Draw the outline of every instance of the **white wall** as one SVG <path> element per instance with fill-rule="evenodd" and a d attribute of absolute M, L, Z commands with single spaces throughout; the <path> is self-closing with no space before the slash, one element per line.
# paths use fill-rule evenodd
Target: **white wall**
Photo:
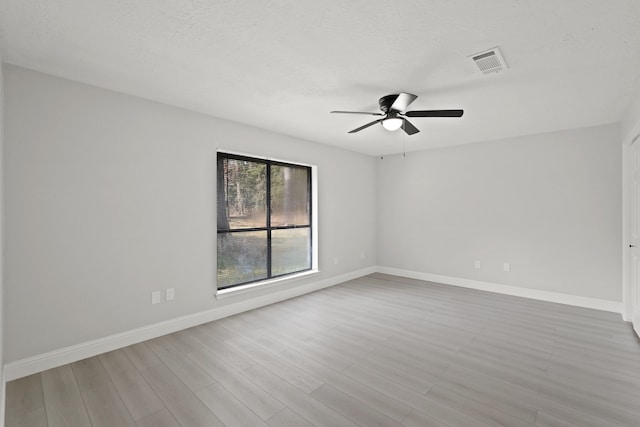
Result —
<path fill-rule="evenodd" d="M 217 148 L 317 165 L 319 193 L 320 275 L 282 287 L 287 288 L 375 266 L 375 158 L 279 135 L 5 64 L 6 114 L 5 162 L 6 232 L 6 359 L 7 363 L 53 350 L 265 294 L 271 290 L 219 300 L 212 298 L 215 285 L 215 153 Z M 151 306 L 151 290 L 175 287 L 176 301 Z"/>
<path fill-rule="evenodd" d="M 3 163 L 4 141 L 4 93 L 3 70 L 3 65 L 0 56 L 0 426 L 4 426 L 5 415 L 5 391 L 4 368 L 4 300 L 3 296 L 4 292 L 4 195 L 4 172 Z"/>
<path fill-rule="evenodd" d="M 621 302 L 621 130 L 618 124 L 502 140 L 390 157 L 378 162 L 378 264 L 385 267 L 473 280 L 610 301 Z M 510 262 L 512 272 L 503 272 L 503 262 Z M 474 260 L 481 260 L 481 270 L 474 269 Z"/>

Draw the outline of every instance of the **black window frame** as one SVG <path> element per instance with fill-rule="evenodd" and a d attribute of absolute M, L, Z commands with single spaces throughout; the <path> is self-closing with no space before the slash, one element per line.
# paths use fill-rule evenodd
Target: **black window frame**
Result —
<path fill-rule="evenodd" d="M 274 279 L 297 275 L 311 271 L 315 268 L 314 263 L 314 248 L 313 185 L 313 170 L 312 166 L 283 161 L 237 154 L 221 151 L 217 151 L 216 166 L 220 167 L 222 159 L 228 159 L 258 163 L 266 165 L 265 173 L 266 183 L 265 187 L 266 197 L 266 227 L 253 227 L 220 229 L 218 222 L 216 236 L 226 233 L 236 233 L 266 231 L 267 235 L 267 277 L 228 285 L 221 287 L 218 282 L 217 268 L 218 254 L 216 256 L 216 286 L 218 291 L 226 290 L 248 285 L 257 284 L 270 281 Z M 271 170 L 271 166 L 278 166 L 307 169 L 308 225 L 271 225 Z M 309 229 L 309 244 L 308 249 L 309 267 L 304 269 L 277 275 L 272 275 L 272 230 Z M 216 192 L 220 191 L 221 185 L 216 181 Z M 220 172 L 216 176 L 217 181 L 222 178 Z M 219 195 L 216 193 L 216 202 L 220 201 Z M 219 208 L 216 208 L 216 216 L 219 215 Z"/>

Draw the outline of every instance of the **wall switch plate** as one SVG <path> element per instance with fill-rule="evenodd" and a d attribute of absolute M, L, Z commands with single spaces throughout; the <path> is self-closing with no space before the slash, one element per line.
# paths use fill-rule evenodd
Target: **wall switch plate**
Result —
<path fill-rule="evenodd" d="M 481 261 L 477 260 L 475 262 L 475 269 L 480 269 L 481 267 Z"/>
<path fill-rule="evenodd" d="M 503 266 L 503 270 L 506 272 L 510 272 L 510 263 L 504 263 Z"/>
<path fill-rule="evenodd" d="M 166 301 L 169 301 L 174 300 L 174 288 L 167 288 L 165 293 L 165 297 Z"/>
<path fill-rule="evenodd" d="M 337 265 L 338 263 L 338 257 L 334 257 L 334 265 Z"/>
<path fill-rule="evenodd" d="M 365 257 L 365 253 L 363 250 L 360 255 L 361 259 L 364 259 Z"/>
<path fill-rule="evenodd" d="M 161 292 L 159 291 L 153 291 L 151 295 L 151 304 L 159 304 L 161 301 Z"/>

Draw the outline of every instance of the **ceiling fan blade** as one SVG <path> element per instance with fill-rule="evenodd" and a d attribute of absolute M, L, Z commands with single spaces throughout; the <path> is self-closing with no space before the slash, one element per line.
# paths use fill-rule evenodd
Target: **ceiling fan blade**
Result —
<path fill-rule="evenodd" d="M 379 116 L 383 116 L 385 114 L 379 113 L 366 112 L 350 111 L 331 111 L 330 113 L 349 114 L 371 115 Z"/>
<path fill-rule="evenodd" d="M 405 111 L 408 106 L 418 97 L 412 94 L 402 92 L 404 93 L 399 94 L 391 106 L 389 110 L 401 111 Z"/>
<path fill-rule="evenodd" d="M 382 122 L 385 119 L 379 119 L 364 125 L 358 128 L 354 129 L 347 133 L 354 133 L 358 132 L 375 124 Z"/>
<path fill-rule="evenodd" d="M 412 135 L 416 133 L 420 132 L 417 128 L 406 119 L 403 119 L 403 123 L 402 127 L 405 132 L 409 135 Z"/>
<path fill-rule="evenodd" d="M 463 114 L 463 110 L 419 110 L 417 111 L 410 111 L 403 113 L 407 117 L 461 117 Z"/>

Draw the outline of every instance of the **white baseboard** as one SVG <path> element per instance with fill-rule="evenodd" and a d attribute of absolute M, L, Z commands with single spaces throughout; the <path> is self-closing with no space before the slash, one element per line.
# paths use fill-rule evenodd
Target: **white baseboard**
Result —
<path fill-rule="evenodd" d="M 379 266 L 377 270 L 380 273 L 456 286 L 485 291 L 551 302 L 618 313 L 622 314 L 622 303 L 620 302 L 599 299 L 541 290 L 511 286 L 462 278 L 432 274 Z"/>
<path fill-rule="evenodd" d="M 295 297 L 354 279 L 377 271 L 376 267 L 371 267 L 280 291 L 230 304 L 217 308 L 179 317 L 165 321 L 67 347 L 5 364 L 4 371 L 6 381 L 10 381 L 36 373 L 124 347 L 226 317 Z"/>

